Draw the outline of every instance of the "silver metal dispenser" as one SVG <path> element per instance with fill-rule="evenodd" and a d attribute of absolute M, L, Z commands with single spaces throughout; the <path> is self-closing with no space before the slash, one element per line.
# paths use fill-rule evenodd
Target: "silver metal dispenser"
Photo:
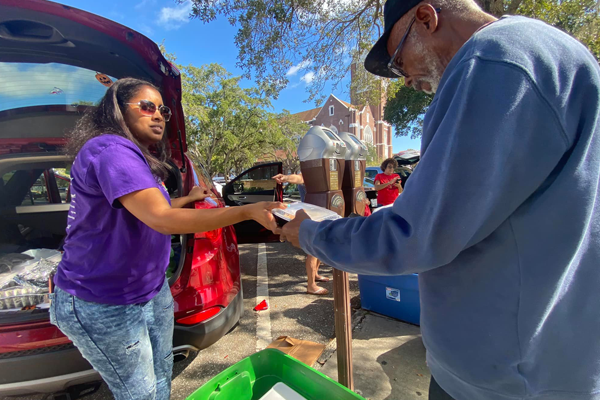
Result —
<path fill-rule="evenodd" d="M 337 135 L 345 142 L 347 149 L 345 156 L 345 170 L 342 185 L 342 190 L 344 195 L 345 205 L 345 217 L 353 213 L 360 215 L 364 215 L 366 200 L 366 196 L 363 186 L 366 164 L 366 158 L 368 151 L 368 147 L 352 134 L 347 132 L 341 132 Z"/>
<path fill-rule="evenodd" d="M 300 142 L 297 152 L 300 160 L 300 165 L 307 193 L 306 202 L 331 209 L 343 217 L 345 213 L 344 200 L 342 189 L 342 183 L 345 171 L 345 157 L 347 150 L 346 143 L 331 130 L 323 127 L 316 126 L 311 128 Z"/>

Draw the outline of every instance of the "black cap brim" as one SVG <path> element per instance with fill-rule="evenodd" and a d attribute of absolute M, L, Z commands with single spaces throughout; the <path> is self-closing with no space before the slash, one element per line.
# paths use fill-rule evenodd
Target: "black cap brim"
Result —
<path fill-rule="evenodd" d="M 400 78 L 387 67 L 390 60 L 390 56 L 387 50 L 387 43 L 392 29 L 390 29 L 382 35 L 370 51 L 367 56 L 364 63 L 365 69 L 371 73 L 382 77 L 391 78 Z"/>

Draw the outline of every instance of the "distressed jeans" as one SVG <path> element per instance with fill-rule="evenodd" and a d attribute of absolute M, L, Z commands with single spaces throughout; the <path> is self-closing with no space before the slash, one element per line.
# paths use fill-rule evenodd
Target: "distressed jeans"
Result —
<path fill-rule="evenodd" d="M 166 280 L 161 290 L 153 299 L 145 303 L 129 305 L 110 305 L 84 301 L 58 288 L 51 296 L 50 319 L 74 344 L 83 356 L 102 377 L 108 385 L 116 400 L 155 400 L 164 400 L 170 398 L 173 359 L 172 344 L 174 324 L 173 299 Z"/>

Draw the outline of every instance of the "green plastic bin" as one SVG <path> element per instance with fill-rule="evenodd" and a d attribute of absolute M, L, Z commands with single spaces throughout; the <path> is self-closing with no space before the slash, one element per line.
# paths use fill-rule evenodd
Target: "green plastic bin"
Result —
<path fill-rule="evenodd" d="M 365 399 L 321 373 L 292 357 L 287 355 L 276 349 L 266 349 L 248 357 L 233 365 L 214 377 L 187 398 L 189 400 L 258 400 L 268 392 L 276 383 L 281 382 L 287 385 L 308 400 L 365 400 Z"/>

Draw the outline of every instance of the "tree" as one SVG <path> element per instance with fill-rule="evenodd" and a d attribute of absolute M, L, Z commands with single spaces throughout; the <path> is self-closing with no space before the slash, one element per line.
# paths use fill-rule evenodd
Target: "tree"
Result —
<path fill-rule="evenodd" d="M 276 139 L 265 153 L 264 158 L 282 162 L 282 166 L 285 174 L 288 170 L 294 173 L 300 170 L 300 164 L 297 152 L 298 145 L 309 128 L 307 124 L 303 122 L 296 116 L 292 115 L 285 109 L 281 114 L 272 115 L 268 122 L 269 124 L 269 129 L 275 132 L 274 138 Z"/>
<path fill-rule="evenodd" d="M 299 163 L 296 151 L 299 142 L 307 129 L 307 125 L 286 111 L 279 114 L 266 111 L 271 106 L 267 90 L 258 88 L 242 89 L 239 85 L 240 77 L 234 77 L 217 63 L 200 67 L 176 65 L 182 75 L 182 101 L 185 115 L 189 149 L 203 164 L 211 177 L 220 171 L 228 179 L 230 174 L 237 175 L 261 158 L 269 157 L 274 160 L 282 162 L 284 169 L 299 170 Z M 176 55 L 167 52 L 163 42 L 159 47 L 161 51 L 170 62 L 175 63 Z"/>
<path fill-rule="evenodd" d="M 319 106 L 324 98 L 325 83 L 331 83 L 334 91 L 339 85 L 353 62 L 357 65 L 352 92 L 358 94 L 357 102 L 375 105 L 379 103 L 377 92 L 369 89 L 381 88 L 381 81 L 364 70 L 362 59 L 383 30 L 383 7 L 386 0 L 260 0 L 248 1 L 220 0 L 193 0 L 192 16 L 207 23 L 220 16 L 226 17 L 231 24 L 239 27 L 235 40 L 238 50 L 238 66 L 243 69 L 245 78 L 252 78 L 267 85 L 270 95 L 274 96 L 288 84 L 288 73 L 291 67 L 306 73 L 305 80 L 308 84 L 308 101 L 315 101 Z M 598 59 L 600 52 L 598 4 L 593 0 L 477 0 L 485 11 L 497 16 L 505 14 L 521 14 L 541 19 L 560 28 L 573 35 L 587 45 Z M 419 126 L 428 103 L 422 95 L 399 89 L 400 82 L 394 81 L 395 88 L 388 93 L 389 121 L 397 127 L 396 135 L 420 135 Z M 401 98 L 407 105 L 400 104 Z"/>
<path fill-rule="evenodd" d="M 413 139 L 419 138 L 422 133 L 423 117 L 433 97 L 422 92 L 417 92 L 412 89 L 405 86 L 403 78 L 392 82 L 388 88 L 388 101 L 384 109 L 384 119 L 388 122 L 393 125 L 397 136 L 409 136 Z"/>
<path fill-rule="evenodd" d="M 543 1 L 527 0 L 523 0 L 518 9 L 519 14 L 542 20 L 570 34 L 587 46 L 595 57 L 596 59 L 600 59 L 600 8 L 596 0 L 547 0 Z"/>
<path fill-rule="evenodd" d="M 96 103 L 92 102 L 94 101 L 83 100 L 79 100 L 72 103 L 71 106 L 96 106 Z"/>
<path fill-rule="evenodd" d="M 369 49 L 375 37 L 383 32 L 383 7 L 385 0 L 360 0 L 356 1 L 340 0 L 267 0 L 249 1 L 221 0 L 193 0 L 192 16 L 208 23 L 219 16 L 227 17 L 231 24 L 239 27 L 235 40 L 238 50 L 238 66 L 243 69 L 247 78 L 253 77 L 258 82 L 265 82 L 271 90 L 270 94 L 275 95 L 288 84 L 288 70 L 296 63 L 296 68 L 307 73 L 305 80 L 308 84 L 308 101 L 319 103 L 324 99 L 323 90 L 327 82 L 331 82 L 335 90 L 345 75 L 351 62 L 359 62 L 362 54 Z"/>
<path fill-rule="evenodd" d="M 478 0 L 479 3 L 485 11 L 497 16 L 505 14 L 519 14 L 542 20 L 572 35 L 588 47 L 596 59 L 600 59 L 600 17 L 598 3 L 594 0 L 512 0 L 508 1 L 494 0 Z M 405 87 L 403 78 L 392 82 L 388 91 L 388 98 L 384 113 L 384 119 L 394 125 L 396 135 L 401 136 L 409 135 L 413 138 L 418 138 L 422 135 L 423 117 L 433 97 L 425 94 L 415 92 L 411 89 Z"/>
<path fill-rule="evenodd" d="M 239 84 L 241 77 L 234 77 L 217 63 L 199 67 L 192 66 L 178 67 L 182 73 L 182 82 L 183 88 L 182 101 L 186 119 L 186 129 L 189 149 L 202 163 L 211 176 L 223 171 L 227 176 L 230 172 L 238 172 L 252 165 L 263 149 L 268 148 L 280 140 L 278 132 L 271 129 L 268 122 L 271 115 L 264 109 L 271 106 L 269 100 L 262 91 L 256 88 L 242 89 Z"/>
<path fill-rule="evenodd" d="M 381 164 L 383 160 L 378 154 L 375 146 L 369 143 L 366 143 L 368 150 L 367 156 L 366 159 L 366 165 L 369 166 L 374 166 L 379 167 Z"/>

